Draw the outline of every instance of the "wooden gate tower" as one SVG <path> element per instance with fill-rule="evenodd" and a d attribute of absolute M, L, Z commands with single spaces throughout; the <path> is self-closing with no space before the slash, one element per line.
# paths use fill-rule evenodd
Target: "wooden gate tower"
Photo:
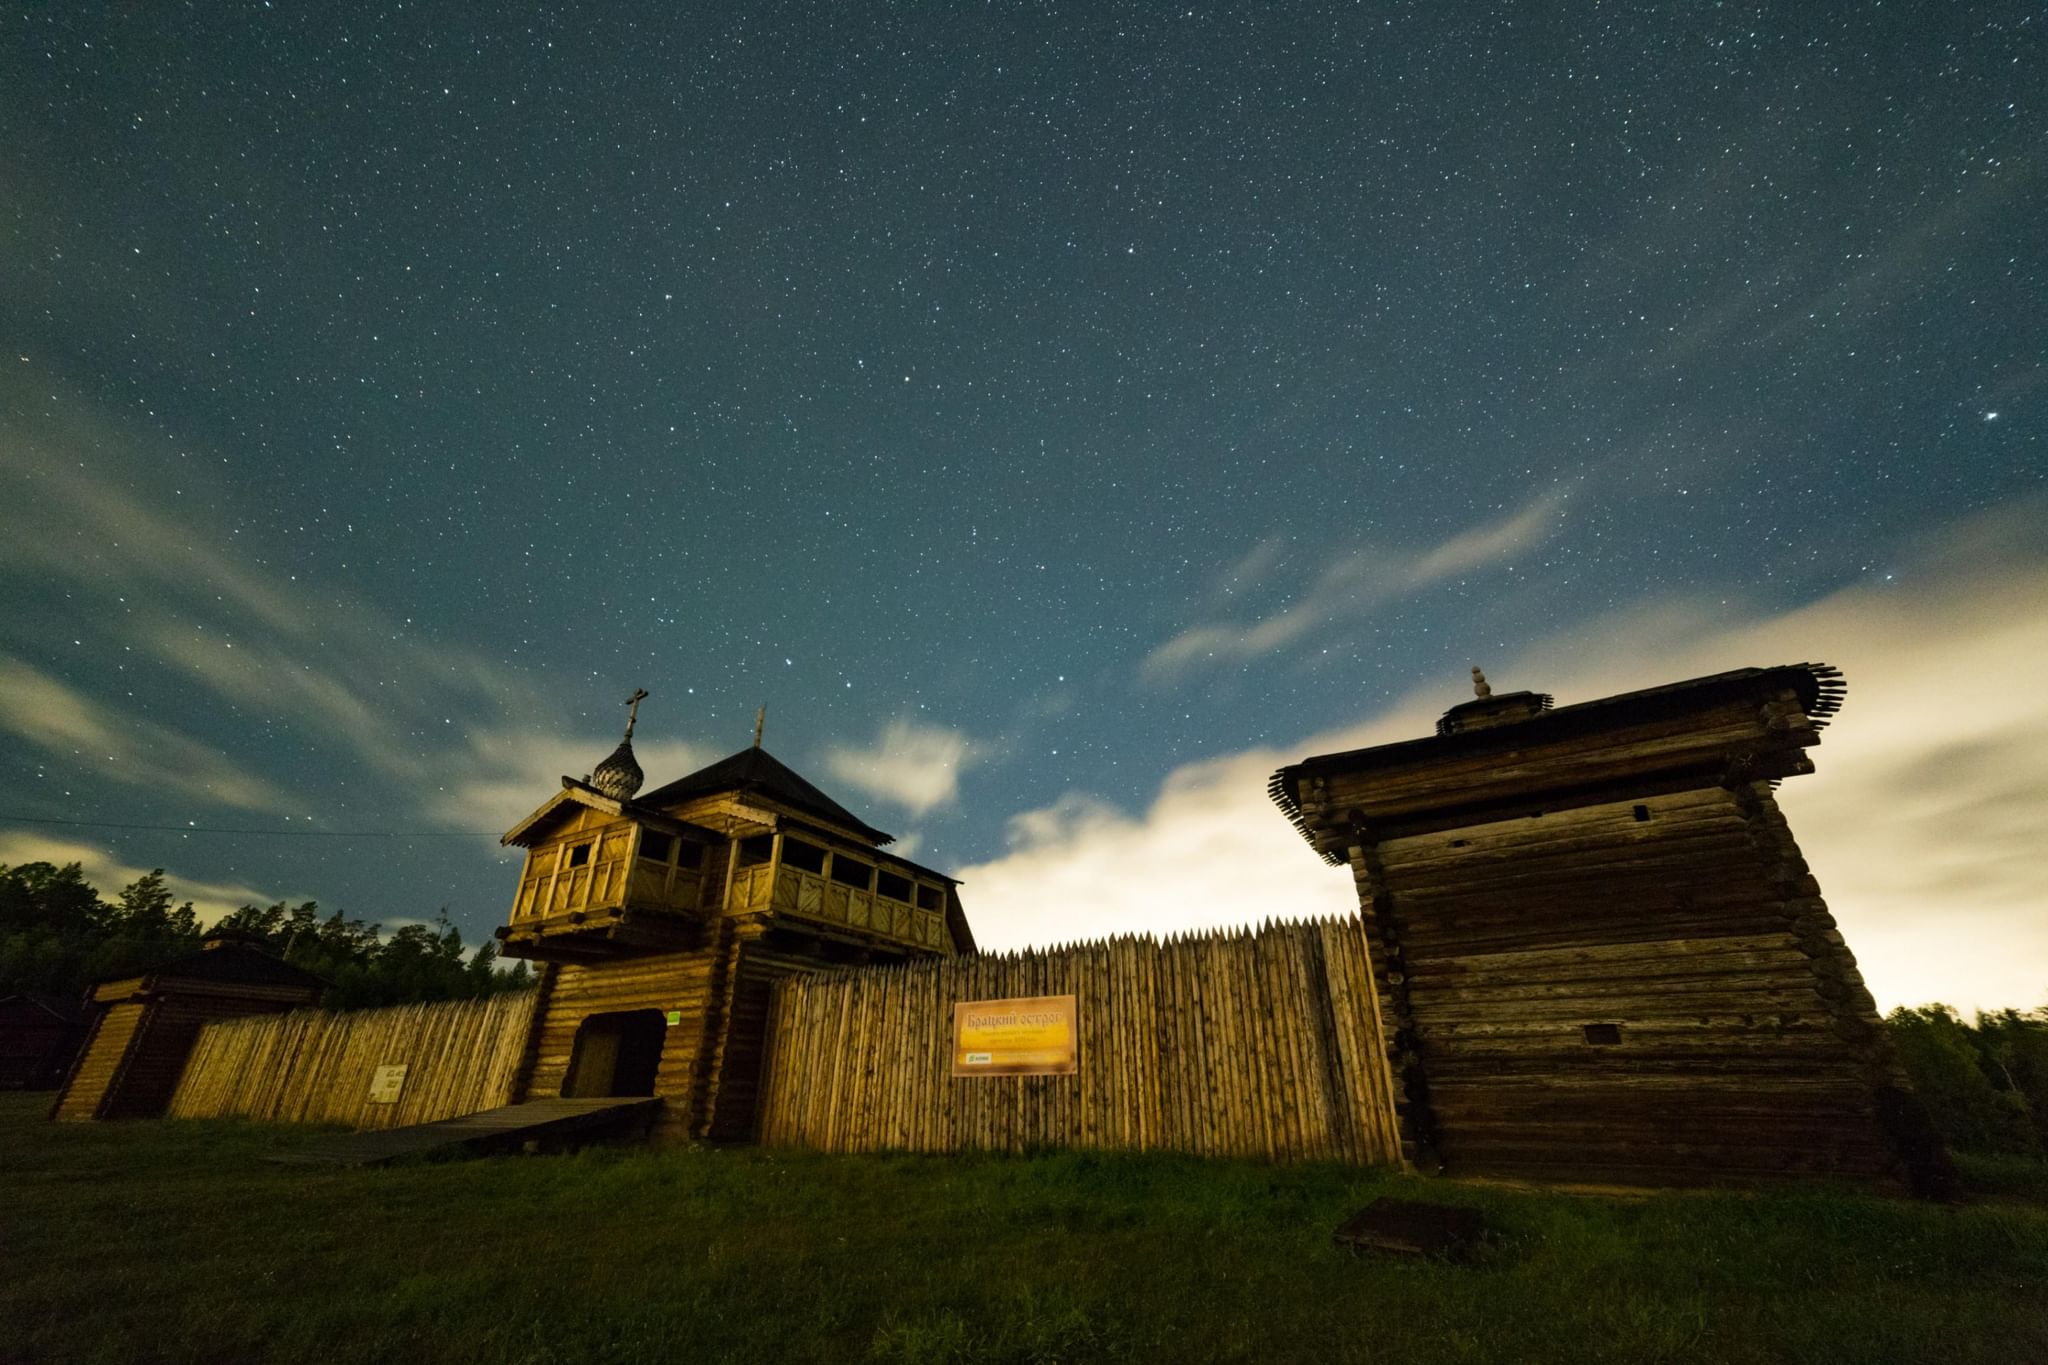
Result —
<path fill-rule="evenodd" d="M 952 878 L 883 851 L 891 836 L 867 824 L 760 747 L 759 723 L 754 746 L 640 796 L 643 775 L 630 744 L 643 692 L 635 692 L 622 743 L 584 780 L 563 777 L 561 790 L 505 835 L 502 842 L 528 850 L 509 922 L 496 931 L 505 954 L 542 962 L 533 1024 L 513 1099 L 646 1095 L 666 1100 L 655 1137 L 751 1138 L 771 985 L 788 972 L 971 951 L 974 943 Z"/>

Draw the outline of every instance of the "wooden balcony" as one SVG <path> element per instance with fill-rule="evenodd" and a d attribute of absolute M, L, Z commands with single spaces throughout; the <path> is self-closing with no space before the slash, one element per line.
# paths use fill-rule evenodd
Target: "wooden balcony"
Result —
<path fill-rule="evenodd" d="M 547 959 L 570 959 L 611 952 L 614 946 L 657 946 L 692 936 L 703 917 L 703 875 L 698 868 L 642 858 L 636 831 L 630 826 L 605 830 L 598 837 L 536 850 L 528 861 L 508 924 L 497 932 L 508 954 Z"/>
<path fill-rule="evenodd" d="M 628 908 L 692 914 L 700 912 L 702 876 L 697 871 L 664 867 L 621 858 L 594 862 L 552 874 L 530 876 L 522 882 L 511 923 L 552 922 L 576 912 L 591 913 Z"/>
<path fill-rule="evenodd" d="M 762 863 L 735 870 L 727 902 L 727 913 L 770 913 L 884 937 L 936 950 L 947 942 L 942 914 L 865 889 L 843 884 L 826 876 L 779 863 Z"/>

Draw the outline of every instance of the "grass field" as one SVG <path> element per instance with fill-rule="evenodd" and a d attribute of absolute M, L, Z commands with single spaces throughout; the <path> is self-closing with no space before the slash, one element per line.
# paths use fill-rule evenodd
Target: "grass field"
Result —
<path fill-rule="evenodd" d="M 1937 1208 L 1831 1190 L 1617 1200 L 1466 1186 L 1345 1168 L 1057 1154 L 1018 1159 L 832 1158 L 754 1150 L 607 1151 L 358 1171 L 276 1167 L 261 1158 L 305 1141 L 310 1131 L 222 1121 L 59 1126 L 40 1122 L 45 1096 L 0 1096 L 0 1360 L 39 1362 L 353 1362 L 928 1361 L 2019 1362 L 2048 1360 L 2048 1169 L 2011 1161 L 1969 1168 L 1986 1197 L 1963 1208 Z M 1351 1258 L 1329 1240 L 1344 1214 L 1385 1193 L 1482 1206 L 1502 1232 L 1496 1247 L 1469 1266 Z"/>

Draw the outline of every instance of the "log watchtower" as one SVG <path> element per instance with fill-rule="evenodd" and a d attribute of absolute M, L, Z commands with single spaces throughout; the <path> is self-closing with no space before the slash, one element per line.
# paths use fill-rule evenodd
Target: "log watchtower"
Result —
<path fill-rule="evenodd" d="M 277 1013 L 318 1003 L 326 982 L 267 953 L 240 934 L 218 931 L 206 935 L 201 951 L 144 973 L 101 980 L 89 996 L 96 1010 L 85 1041 L 52 1107 L 51 1118 L 65 1121 L 162 1117 L 204 1024 L 254 1014 Z"/>
<path fill-rule="evenodd" d="M 1476 698 L 1446 712 L 1433 737 L 1308 758 L 1273 775 L 1272 796 L 1325 861 L 1350 867 L 1367 931 L 1404 1155 L 1413 1166 L 1470 1174 L 1658 1185 L 1795 1174 L 1907 1180 L 1921 1193 L 1946 1193 L 1948 1161 L 1891 1055 L 1876 1009 L 1773 795 L 1778 780 L 1813 771 L 1807 752 L 1843 701 L 1841 674 L 1821 664 L 1734 671 L 1560 708 L 1537 692 L 1495 696 L 1475 667 Z"/>
<path fill-rule="evenodd" d="M 561 789 L 502 838 L 527 853 L 508 923 L 495 931 L 505 954 L 542 963 L 534 1020 L 514 1099 L 649 1095 L 667 1100 L 656 1136 L 743 1139 L 752 1135 L 769 991 L 774 979 L 792 972 L 972 951 L 973 941 L 952 877 L 883 851 L 893 837 L 869 825 L 760 747 L 759 725 L 754 745 L 642 796 L 642 774 L 631 744 L 641 693 L 636 691 L 622 743 L 585 780 L 563 777 Z"/>

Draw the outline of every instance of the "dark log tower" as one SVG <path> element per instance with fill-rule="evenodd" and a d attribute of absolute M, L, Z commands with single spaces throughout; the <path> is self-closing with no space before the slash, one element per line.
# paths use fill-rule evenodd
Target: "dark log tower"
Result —
<path fill-rule="evenodd" d="M 281 1012 L 316 1004 L 326 983 L 229 933 L 210 936 L 201 952 L 145 974 L 112 979 L 97 984 L 90 995 L 96 1010 L 85 1042 L 53 1105 L 51 1116 L 59 1121 L 162 1117 L 204 1024 L 254 1014 Z"/>
<path fill-rule="evenodd" d="M 1545 694 L 1493 695 L 1475 668 L 1477 698 L 1446 712 L 1434 737 L 1311 758 L 1274 774 L 1274 799 L 1326 861 L 1350 866 L 1369 940 L 1404 1156 L 1415 1168 L 1460 1174 L 1659 1186 L 1803 1174 L 1910 1183 L 1921 1194 L 1949 1193 L 1949 1163 L 1892 1056 L 1875 1007 L 1772 794 L 1778 780 L 1813 771 L 1807 753 L 1844 697 L 1839 672 L 1820 664 L 1736 671 L 1556 709 Z"/>
<path fill-rule="evenodd" d="M 972 951 L 973 941 L 952 878 L 881 850 L 892 837 L 868 825 L 759 746 L 748 748 L 642 796 L 630 717 L 624 741 L 586 780 L 563 777 L 561 790 L 503 838 L 528 852 L 509 921 L 496 932 L 506 954 L 543 962 L 533 1023 L 513 1098 L 655 1096 L 665 1100 L 656 1138 L 752 1138 L 771 986 L 789 972 Z"/>

